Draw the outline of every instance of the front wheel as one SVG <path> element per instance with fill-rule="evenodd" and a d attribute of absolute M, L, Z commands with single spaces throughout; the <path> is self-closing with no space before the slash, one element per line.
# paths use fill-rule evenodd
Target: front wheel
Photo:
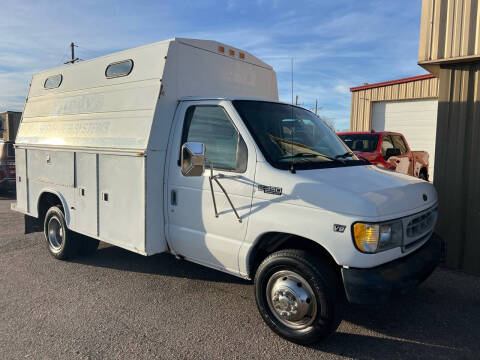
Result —
<path fill-rule="evenodd" d="M 295 343 L 308 344 L 320 341 L 336 330 L 341 320 L 342 302 L 340 292 L 339 281 L 334 271 L 321 258 L 310 255 L 306 251 L 293 249 L 275 252 L 265 259 L 258 268 L 255 278 L 255 296 L 259 311 L 264 320 L 271 329 L 281 336 Z"/>

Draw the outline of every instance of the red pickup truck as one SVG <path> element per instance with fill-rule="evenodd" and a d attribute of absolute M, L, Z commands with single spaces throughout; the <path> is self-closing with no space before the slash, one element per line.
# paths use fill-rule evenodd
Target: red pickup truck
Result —
<path fill-rule="evenodd" d="M 15 188 L 16 173 L 15 170 L 15 152 L 13 142 L 11 142 L 0 140 L 0 190 L 11 190 Z"/>
<path fill-rule="evenodd" d="M 352 151 L 358 155 L 368 160 L 374 165 L 398 172 L 417 177 L 422 179 L 428 181 L 429 177 L 429 154 L 424 151 L 411 151 L 410 147 L 402 134 L 393 132 L 342 132 L 337 134 Z"/>

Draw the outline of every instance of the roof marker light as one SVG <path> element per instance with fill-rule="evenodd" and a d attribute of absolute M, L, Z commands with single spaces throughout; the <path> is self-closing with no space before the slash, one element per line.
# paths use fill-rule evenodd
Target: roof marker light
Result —
<path fill-rule="evenodd" d="M 224 53 L 225 51 L 225 50 L 224 46 L 219 46 L 218 49 L 219 52 Z"/>
<path fill-rule="evenodd" d="M 239 58 L 241 59 L 245 59 L 245 54 L 241 52 L 239 54 Z"/>
<path fill-rule="evenodd" d="M 231 49 L 229 51 L 229 55 L 231 56 L 235 56 L 235 51 Z"/>

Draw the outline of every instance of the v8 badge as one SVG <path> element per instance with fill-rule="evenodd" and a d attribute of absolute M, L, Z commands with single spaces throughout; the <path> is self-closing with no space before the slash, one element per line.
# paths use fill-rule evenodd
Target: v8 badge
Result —
<path fill-rule="evenodd" d="M 334 232 L 338 232 L 343 233 L 345 230 L 346 226 L 344 225 L 334 224 L 333 226 L 333 230 Z"/>

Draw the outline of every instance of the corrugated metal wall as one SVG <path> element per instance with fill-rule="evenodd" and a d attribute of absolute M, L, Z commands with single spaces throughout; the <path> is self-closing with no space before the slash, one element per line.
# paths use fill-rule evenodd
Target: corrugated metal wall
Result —
<path fill-rule="evenodd" d="M 3 139 L 5 141 L 14 141 L 17 133 L 21 118 L 22 112 L 17 112 L 8 111 L 6 112 L 0 113 L 0 139 Z"/>
<path fill-rule="evenodd" d="M 440 72 L 440 84 L 439 105 L 436 140 L 435 175 L 434 183 L 439 194 L 440 207 L 439 220 L 437 228 L 439 235 L 447 241 L 447 265 L 456 268 L 460 268 L 472 272 L 480 273 L 480 62 L 468 65 L 454 65 L 447 68 L 442 68 Z"/>
<path fill-rule="evenodd" d="M 423 0 L 422 9 L 422 16 L 420 32 L 419 55 L 419 64 L 426 63 L 433 63 L 448 59 L 456 59 L 480 56 L 480 7 L 479 0 Z"/>
<path fill-rule="evenodd" d="M 417 99 L 438 98 L 438 78 L 429 78 L 420 80 L 378 87 L 375 87 L 357 91 L 352 91 L 350 129 L 352 131 L 371 131 L 371 111 L 372 107 L 371 103 L 374 101 L 384 101 L 407 100 Z"/>

